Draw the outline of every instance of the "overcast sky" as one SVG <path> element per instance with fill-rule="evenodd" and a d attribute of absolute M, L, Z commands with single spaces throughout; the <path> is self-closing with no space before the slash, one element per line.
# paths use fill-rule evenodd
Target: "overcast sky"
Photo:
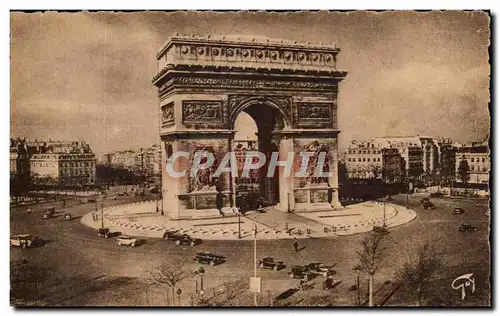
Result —
<path fill-rule="evenodd" d="M 121 14 L 107 13 L 76 13 L 11 14 L 11 135 L 31 138 L 78 139 L 89 141 L 96 154 L 130 148 L 137 148 L 158 142 L 158 108 L 157 91 L 150 81 L 156 70 L 156 53 L 164 42 L 175 33 L 202 35 L 240 34 L 309 42 L 337 43 L 341 50 L 337 65 L 349 75 L 340 85 L 338 115 L 340 133 L 340 147 L 344 148 L 355 138 L 390 135 L 425 135 L 449 137 L 459 141 L 483 140 L 489 133 L 489 66 L 488 61 L 489 17 L 482 13 L 438 12 L 417 14 L 409 12 L 389 13 L 308 14 L 224 13 L 142 13 Z"/>

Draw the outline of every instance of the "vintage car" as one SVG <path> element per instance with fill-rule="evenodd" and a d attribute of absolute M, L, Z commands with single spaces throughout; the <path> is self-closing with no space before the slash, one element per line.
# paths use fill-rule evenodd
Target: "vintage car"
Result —
<path fill-rule="evenodd" d="M 48 219 L 53 217 L 55 214 L 55 207 L 51 207 L 46 209 L 44 214 L 42 218 L 44 219 Z"/>
<path fill-rule="evenodd" d="M 476 232 L 478 228 L 470 224 L 461 224 L 458 230 L 461 232 Z"/>
<path fill-rule="evenodd" d="M 225 262 L 225 257 L 223 256 L 208 252 L 198 252 L 193 260 L 197 263 L 206 264 L 208 264 L 212 266 Z"/>
<path fill-rule="evenodd" d="M 428 203 L 430 202 L 430 198 L 428 197 L 423 197 L 423 199 L 422 197 L 420 201 L 421 203 L 422 204 Z"/>
<path fill-rule="evenodd" d="M 259 267 L 262 268 L 272 269 L 273 271 L 277 271 L 285 267 L 284 263 L 281 261 L 276 261 L 274 258 L 270 257 L 266 257 L 260 260 L 259 261 Z"/>
<path fill-rule="evenodd" d="M 426 202 L 422 204 L 423 208 L 427 210 L 434 209 L 436 208 L 434 204 L 431 202 Z"/>
<path fill-rule="evenodd" d="M 107 228 L 99 228 L 98 231 L 98 236 L 101 237 L 108 238 L 110 235 L 110 230 Z"/>
<path fill-rule="evenodd" d="M 134 247 L 138 244 L 138 240 L 135 238 L 128 236 L 124 235 L 120 235 L 116 240 L 117 244 L 121 246 L 122 245 L 133 247 Z"/>
<path fill-rule="evenodd" d="M 430 193 L 430 197 L 441 198 L 444 196 L 443 193 L 439 192 L 432 192 L 434 193 Z"/>
<path fill-rule="evenodd" d="M 63 220 L 68 221 L 73 219 L 73 217 L 71 213 L 65 213 L 63 217 Z"/>
<path fill-rule="evenodd" d="M 317 275 L 321 275 L 325 277 L 332 275 L 336 273 L 332 266 L 327 266 L 321 263 L 311 263 L 307 265 L 304 267 L 308 269 L 310 273 Z"/>
<path fill-rule="evenodd" d="M 453 212 L 454 215 L 462 214 L 466 211 L 462 208 L 455 208 Z"/>
<path fill-rule="evenodd" d="M 186 234 L 179 234 L 175 232 L 168 231 L 164 233 L 163 238 L 164 240 L 168 240 L 172 241 L 177 245 L 189 245 L 193 247 L 194 246 L 201 243 L 200 239 L 193 238 L 190 236 Z"/>
<path fill-rule="evenodd" d="M 307 268 L 303 266 L 293 266 L 290 271 L 288 275 L 292 278 L 298 278 L 307 281 L 311 279 L 311 273 L 308 268 Z"/>
<path fill-rule="evenodd" d="M 21 234 L 19 235 L 15 235 L 10 238 L 10 245 L 15 247 L 28 248 L 35 247 L 38 243 L 40 240 L 38 236 L 32 237 L 31 235 L 27 234 Z"/>

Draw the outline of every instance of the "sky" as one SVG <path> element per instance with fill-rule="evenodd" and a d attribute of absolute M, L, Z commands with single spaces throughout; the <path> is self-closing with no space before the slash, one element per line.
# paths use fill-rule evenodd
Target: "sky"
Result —
<path fill-rule="evenodd" d="M 336 67 L 349 73 L 340 84 L 338 102 L 339 148 L 344 150 L 352 140 L 383 136 L 426 135 L 451 138 L 463 142 L 484 140 L 489 136 L 490 122 L 488 106 L 490 66 L 488 62 L 489 18 L 486 13 L 449 11 L 426 13 L 400 12 L 371 13 L 367 12 L 335 13 L 245 13 L 147 12 L 125 13 L 11 13 L 10 53 L 11 67 L 11 136 L 35 139 L 86 140 L 97 155 L 112 151 L 144 147 L 159 142 L 159 108 L 156 88 L 150 82 L 156 71 L 156 54 L 169 37 L 176 34 L 213 35 L 240 34 L 315 43 L 336 43 L 341 50 Z"/>

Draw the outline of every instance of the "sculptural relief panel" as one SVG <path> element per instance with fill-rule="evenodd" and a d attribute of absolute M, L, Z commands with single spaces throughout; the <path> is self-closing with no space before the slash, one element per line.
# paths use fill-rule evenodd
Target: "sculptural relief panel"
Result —
<path fill-rule="evenodd" d="M 223 127 L 225 122 L 223 103 L 222 101 L 196 100 L 183 100 L 182 105 L 183 118 L 182 120 L 184 125 L 188 127 L 210 128 L 217 127 Z"/>
<path fill-rule="evenodd" d="M 172 102 L 168 104 L 161 107 L 161 124 L 162 128 L 166 128 L 171 126 L 174 125 L 175 121 L 175 117 L 174 102 Z"/>
<path fill-rule="evenodd" d="M 331 102 L 325 103 L 317 103 L 301 102 L 295 104 L 294 112 L 295 120 L 297 127 L 310 128 L 336 128 L 335 120 L 336 114 L 336 108 L 335 103 Z"/>

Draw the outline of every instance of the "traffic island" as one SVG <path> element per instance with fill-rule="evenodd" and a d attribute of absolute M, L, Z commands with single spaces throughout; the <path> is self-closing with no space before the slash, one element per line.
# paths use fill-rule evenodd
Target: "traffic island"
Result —
<path fill-rule="evenodd" d="M 417 216 L 415 212 L 392 204 L 371 202 L 362 203 L 346 207 L 341 210 L 318 212 L 296 213 L 283 213 L 270 207 L 261 212 L 257 212 L 244 216 L 234 216 L 214 218 L 182 220 L 171 219 L 156 211 L 156 201 L 146 201 L 109 207 L 103 210 L 104 217 L 101 224 L 101 213 L 92 212 L 82 217 L 81 222 L 85 225 L 97 230 L 102 225 L 114 232 L 134 236 L 161 238 L 166 231 L 172 231 L 182 234 L 187 234 L 194 238 L 209 240 L 252 240 L 255 228 L 257 229 L 258 239 L 266 239 L 323 238 L 360 233 L 372 230 L 374 226 L 382 226 L 393 227 L 409 222 Z"/>

